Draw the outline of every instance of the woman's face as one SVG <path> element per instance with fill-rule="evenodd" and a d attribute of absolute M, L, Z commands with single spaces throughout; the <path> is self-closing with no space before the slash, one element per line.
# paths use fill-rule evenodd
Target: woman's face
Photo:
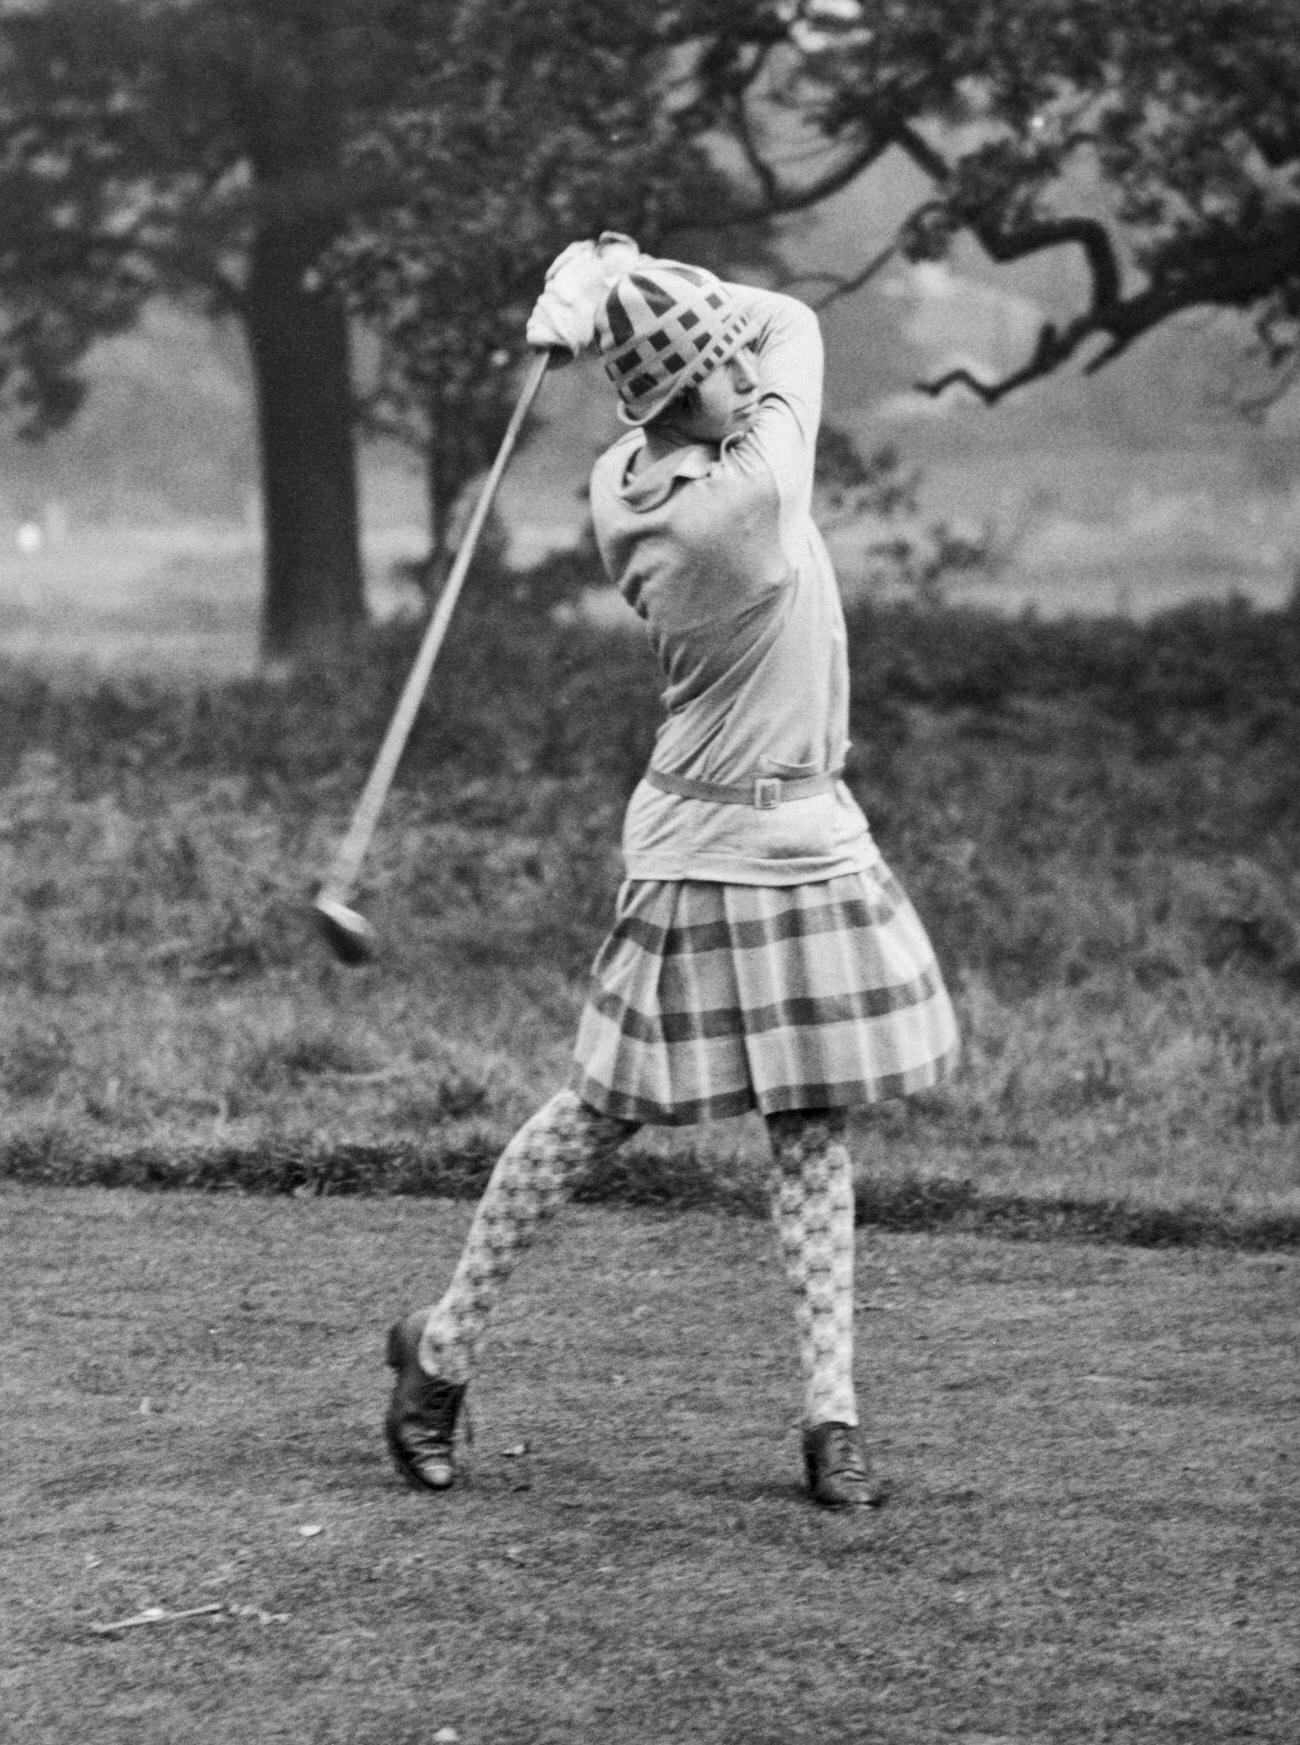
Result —
<path fill-rule="evenodd" d="M 664 419 L 665 427 L 670 426 L 674 434 L 693 442 L 717 443 L 746 429 L 757 410 L 759 402 L 757 360 L 752 346 L 744 346 L 708 374 L 685 399 L 685 403 L 672 408 Z"/>

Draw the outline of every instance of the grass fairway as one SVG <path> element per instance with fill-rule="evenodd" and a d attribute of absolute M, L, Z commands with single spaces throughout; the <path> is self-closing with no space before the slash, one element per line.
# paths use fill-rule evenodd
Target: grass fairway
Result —
<path fill-rule="evenodd" d="M 793 1332 L 767 1229 L 746 1217 L 572 1209 L 552 1269 L 529 1260 L 496 1326 L 477 1399 L 472 1481 L 443 1500 L 412 1495 L 390 1473 L 377 1431 L 387 1386 L 379 1355 L 386 1321 L 446 1274 L 470 1214 L 458 1201 L 160 1195 L 8 1186 L 0 1192 L 6 1548 L 0 1633 L 0 1736 L 16 1745 L 301 1742 L 427 1745 L 452 1728 L 462 1745 L 865 1742 L 880 1745 L 1293 1741 L 1300 1698 L 1295 1613 L 1300 1547 L 1296 1507 L 1297 1255 L 904 1235 L 863 1237 L 859 1277 L 859 1368 L 891 1503 L 876 1516 L 845 1518 L 811 1508 L 797 1490 Z M 91 1626 L 142 1611 L 210 1605 L 220 1612 L 101 1637 Z"/>

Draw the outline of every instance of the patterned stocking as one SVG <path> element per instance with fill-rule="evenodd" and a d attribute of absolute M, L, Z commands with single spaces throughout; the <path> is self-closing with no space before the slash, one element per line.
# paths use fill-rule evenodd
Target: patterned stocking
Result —
<path fill-rule="evenodd" d="M 608 1156 L 635 1131 L 637 1124 L 599 1114 L 570 1090 L 560 1091 L 520 1129 L 500 1157 L 477 1208 L 463 1250 L 447 1292 L 429 1315 L 419 1348 L 419 1364 L 428 1373 L 455 1384 L 468 1381 L 478 1345 L 500 1293 L 520 1255 L 528 1248 L 540 1222 L 551 1215 L 560 1203 L 575 1169 Z"/>
<path fill-rule="evenodd" d="M 841 1110 L 801 1110 L 769 1115 L 766 1120 L 775 1165 L 771 1180 L 771 1204 L 786 1274 L 795 1295 L 800 1362 L 804 1381 L 804 1418 L 807 1426 L 829 1421 L 856 1425 L 858 1418 L 853 1381 L 853 1311 L 854 1209 L 850 1158 L 842 1140 L 846 1117 Z"/>

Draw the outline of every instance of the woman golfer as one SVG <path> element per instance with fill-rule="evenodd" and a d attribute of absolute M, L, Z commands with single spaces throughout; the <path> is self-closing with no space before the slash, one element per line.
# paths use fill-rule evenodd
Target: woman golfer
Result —
<path fill-rule="evenodd" d="M 771 1140 L 771 1206 L 794 1305 L 803 1387 L 803 1451 L 809 1495 L 826 1506 L 873 1505 L 881 1499 L 861 1439 L 853 1376 L 853 1185 L 844 1131 L 850 1107 L 934 1086 L 956 1058 L 956 1023 L 928 938 L 840 776 L 847 748 L 848 697 L 845 626 L 831 562 L 810 514 L 824 362 L 817 319 L 789 296 L 727 283 L 696 267 L 642 256 L 630 240 L 609 234 L 568 248 L 553 265 L 528 327 L 529 343 L 571 353 L 597 346 L 628 429 L 595 464 L 590 494 L 595 535 L 608 576 L 646 625 L 663 676 L 666 711 L 646 774 L 628 804 L 623 841 L 626 875 L 577 1033 L 575 1076 L 513 1137 L 493 1171 L 448 1289 L 436 1306 L 406 1315 L 390 1329 L 388 1358 L 397 1375 L 385 1427 L 393 1459 L 413 1484 L 439 1491 L 453 1484 L 455 1424 L 490 1314 L 519 1255 L 578 1167 L 606 1156 L 645 1123 L 680 1124 L 759 1111 Z"/>

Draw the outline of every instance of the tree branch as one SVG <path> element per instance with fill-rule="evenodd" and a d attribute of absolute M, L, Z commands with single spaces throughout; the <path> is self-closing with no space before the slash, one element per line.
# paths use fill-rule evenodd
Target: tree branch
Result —
<path fill-rule="evenodd" d="M 824 272 L 802 272 L 792 275 L 787 283 L 794 284 L 826 283 L 830 288 L 811 306 L 819 310 L 842 298 L 858 291 L 878 275 L 901 251 L 896 239 L 874 255 L 859 272 L 847 275 Z"/>
<path fill-rule="evenodd" d="M 1203 238 L 1193 259 L 1187 257 L 1185 245 L 1174 245 L 1151 263 L 1148 285 L 1128 296 L 1121 295 L 1117 262 L 1108 234 L 1101 232 L 1102 249 L 1093 248 L 1102 263 L 1093 269 L 1093 293 L 1088 308 L 1066 324 L 1043 323 L 1028 361 L 995 382 L 982 381 L 964 367 L 916 384 L 918 390 L 934 397 L 960 383 L 989 406 L 1075 357 L 1091 338 L 1104 336 L 1104 346 L 1084 364 L 1085 374 L 1094 374 L 1123 354 L 1132 344 L 1172 316 L 1197 307 L 1245 308 L 1273 291 L 1300 256 L 1300 217 L 1291 217 L 1250 249 L 1230 249 L 1224 239 Z M 1102 227 L 1089 220 L 1075 219 L 1026 226 L 1014 239 L 1004 239 L 1004 253 L 994 259 L 1010 259 L 1090 235 Z M 974 230 L 987 249 L 989 240 Z"/>
<path fill-rule="evenodd" d="M 744 158 L 762 191 L 764 204 L 769 207 L 775 207 L 780 199 L 779 181 L 775 170 L 762 155 L 748 111 L 745 99 L 746 89 L 758 75 L 766 56 L 766 50 L 759 49 L 743 83 L 739 84 L 727 94 L 726 105 L 729 120 Z"/>
<path fill-rule="evenodd" d="M 994 224 L 972 225 L 972 233 L 990 258 L 997 264 L 1006 264 L 1055 247 L 1075 245 L 1081 249 L 1088 268 L 1091 286 L 1090 307 L 1098 312 L 1114 308 L 1120 303 L 1122 281 L 1119 263 L 1111 237 L 1101 221 L 1080 217 L 1026 220 L 1008 233 Z"/>
<path fill-rule="evenodd" d="M 1082 318 L 1065 332 L 1048 323 L 1043 326 L 1030 359 L 1011 374 L 994 382 L 983 381 L 965 367 L 954 368 L 935 378 L 917 381 L 914 385 L 917 391 L 936 399 L 952 386 L 964 386 L 988 406 L 992 406 L 1019 388 L 1048 374 L 1074 354 L 1094 329 Z"/>
<path fill-rule="evenodd" d="M 918 167 L 938 185 L 946 186 L 951 182 L 953 173 L 950 165 L 938 150 L 932 146 L 917 129 L 908 122 L 899 120 L 893 130 L 892 139 Z"/>
<path fill-rule="evenodd" d="M 810 184 L 796 188 L 782 188 L 770 167 L 772 192 L 757 200 L 715 205 L 708 217 L 673 223 L 666 228 L 665 236 L 685 236 L 698 232 L 713 233 L 729 227 L 741 229 L 761 225 L 769 219 L 792 215 L 807 209 L 847 186 L 874 163 L 886 147 L 878 143 L 855 154 Z"/>
<path fill-rule="evenodd" d="M 768 211 L 753 216 L 784 216 L 805 210 L 842 190 L 879 160 L 890 142 L 877 138 L 848 156 L 836 167 L 825 172 L 814 182 L 798 188 L 789 188 L 779 191 L 776 201 Z"/>

